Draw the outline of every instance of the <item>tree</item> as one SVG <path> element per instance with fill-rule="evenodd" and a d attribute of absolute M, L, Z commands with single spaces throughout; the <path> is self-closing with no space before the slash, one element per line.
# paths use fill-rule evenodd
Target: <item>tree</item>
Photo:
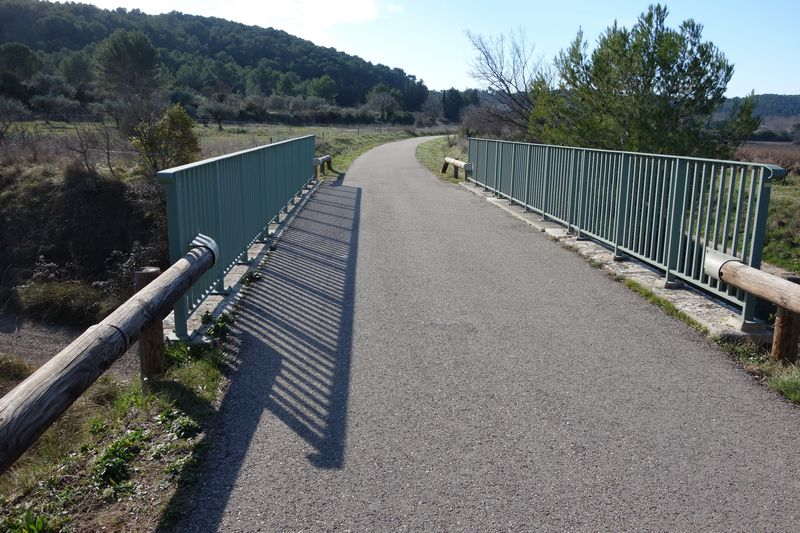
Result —
<path fill-rule="evenodd" d="M 200 151 L 198 140 L 193 131 L 193 122 L 181 105 L 175 104 L 168 108 L 162 117 L 154 124 L 140 123 L 131 139 L 133 146 L 139 153 L 146 168 L 153 173 L 163 169 L 192 162 L 198 158 Z"/>
<path fill-rule="evenodd" d="M 534 82 L 543 71 L 540 62 L 534 58 L 535 47 L 527 42 L 525 34 L 520 31 L 493 37 L 487 37 L 467 32 L 467 35 L 476 53 L 472 67 L 472 77 L 485 85 L 496 101 L 495 105 L 488 107 L 486 111 L 514 129 L 523 132 L 527 129 L 529 117 L 533 108 L 533 103 L 530 92 Z"/>
<path fill-rule="evenodd" d="M 228 99 L 220 98 L 210 98 L 204 100 L 197 112 L 202 116 L 211 117 L 217 125 L 219 131 L 223 131 L 222 122 L 226 120 L 233 118 L 236 114 L 237 109 Z"/>
<path fill-rule="evenodd" d="M 439 119 L 443 117 L 443 108 L 441 95 L 437 92 L 434 91 L 429 93 L 421 108 L 421 110 L 426 122 L 431 125 L 435 125 Z"/>
<path fill-rule="evenodd" d="M 20 101 L 10 98 L 0 96 L 0 144 L 4 142 L 11 131 L 16 122 L 23 119 L 27 114 L 27 109 Z"/>
<path fill-rule="evenodd" d="M 294 72 L 289 71 L 281 75 L 276 86 L 275 93 L 285 96 L 295 96 L 297 93 L 297 87 L 301 81 L 300 77 Z"/>
<path fill-rule="evenodd" d="M 142 32 L 118 30 L 98 45 L 95 56 L 99 81 L 109 93 L 127 96 L 143 96 L 151 94 L 159 88 L 159 63 L 157 50 L 153 46 L 150 41 Z"/>
<path fill-rule="evenodd" d="M 98 45 L 95 56 L 98 80 L 105 91 L 107 103 L 106 108 L 114 119 L 121 131 L 127 136 L 133 135 L 135 129 L 142 123 L 152 123 L 161 115 L 163 108 L 163 99 L 160 91 L 161 87 L 158 54 L 146 36 L 140 32 L 119 30 Z"/>
<path fill-rule="evenodd" d="M 24 82 L 30 79 L 42 68 L 42 62 L 34 51 L 24 44 L 14 42 L 10 42 L 0 45 L 0 71 L 10 73 L 20 81 Z"/>
<path fill-rule="evenodd" d="M 465 104 L 464 100 L 460 92 L 455 87 L 442 92 L 442 102 L 443 114 L 446 119 L 453 122 L 458 122 L 460 119 L 461 111 Z"/>
<path fill-rule="evenodd" d="M 667 7 L 654 5 L 641 15 L 630 30 L 615 23 L 606 30 L 591 54 L 580 30 L 570 46 L 556 58 L 557 80 L 540 73 L 530 94 L 535 104 L 530 117 L 529 132 L 532 137 L 544 142 L 611 149 L 685 155 L 728 156 L 737 139 L 747 137 L 753 130 L 752 105 L 742 106 L 730 124 L 714 129 L 710 128 L 712 115 L 724 101 L 724 94 L 734 68 L 713 43 L 702 41 L 702 26 L 691 20 L 684 21 L 677 30 L 666 27 Z"/>
<path fill-rule="evenodd" d="M 253 96 L 270 96 L 275 90 L 281 77 L 281 73 L 267 66 L 262 62 L 255 68 L 250 71 L 247 76 L 246 87 L 247 94 Z"/>
<path fill-rule="evenodd" d="M 336 83 L 329 75 L 326 74 L 322 76 L 311 80 L 307 84 L 308 95 L 321 98 L 329 103 L 333 103 L 338 93 Z"/>
<path fill-rule="evenodd" d="M 87 85 L 93 81 L 93 74 L 92 70 L 93 66 L 89 57 L 85 54 L 78 52 L 67 55 L 60 63 L 59 70 L 63 78 L 72 86 L 78 88 Z"/>
<path fill-rule="evenodd" d="M 400 96 L 399 91 L 383 84 L 378 84 L 368 93 L 367 98 L 366 107 L 370 110 L 377 113 L 382 121 L 387 121 L 395 113 L 400 109 Z"/>

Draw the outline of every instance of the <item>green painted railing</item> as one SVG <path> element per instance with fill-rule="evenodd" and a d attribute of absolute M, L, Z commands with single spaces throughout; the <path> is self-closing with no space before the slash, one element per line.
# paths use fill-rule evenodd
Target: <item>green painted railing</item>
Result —
<path fill-rule="evenodd" d="M 157 174 L 167 187 L 167 206 L 170 260 L 174 261 L 183 256 L 192 238 L 199 233 L 214 238 L 219 247 L 219 255 L 214 266 L 191 287 L 175 306 L 175 331 L 178 336 L 187 336 L 186 320 L 205 297 L 212 293 L 225 291 L 224 282 L 225 275 L 246 256 L 247 249 L 255 242 L 264 238 L 270 224 L 290 201 L 314 177 L 313 160 L 315 149 L 315 136 L 307 136 L 275 143 L 161 171 Z"/>
<path fill-rule="evenodd" d="M 751 267 L 760 268 L 770 193 L 769 181 L 785 174 L 783 169 L 774 165 L 592 149 L 470 138 L 468 152 L 471 169 L 470 180 L 546 218 L 560 223 L 579 236 L 588 236 L 613 248 L 616 258 L 629 255 L 664 271 L 667 284 L 679 279 L 741 307 L 744 321 L 753 320 L 755 303 L 752 297 L 707 276 L 702 269 L 706 246 L 737 257 Z"/>

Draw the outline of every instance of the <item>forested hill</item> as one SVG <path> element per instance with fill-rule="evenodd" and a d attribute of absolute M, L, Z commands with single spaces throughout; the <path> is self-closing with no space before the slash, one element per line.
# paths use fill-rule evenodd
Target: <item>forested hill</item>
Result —
<path fill-rule="evenodd" d="M 754 113 L 759 117 L 776 116 L 785 117 L 800 116 L 800 95 L 759 94 L 756 98 Z M 742 99 L 738 97 L 727 99 L 720 110 L 723 113 L 728 113 L 737 106 Z"/>
<path fill-rule="evenodd" d="M 341 106 L 353 106 L 364 102 L 366 94 L 378 84 L 398 91 L 403 108 L 409 111 L 418 110 L 427 95 L 427 89 L 421 81 L 399 69 L 370 63 L 358 57 L 320 46 L 278 30 L 245 25 L 217 18 L 188 15 L 176 12 L 162 15 L 148 15 L 136 10 L 104 10 L 88 5 L 75 3 L 63 4 L 29 0 L 0 0 L 0 43 L 18 42 L 27 45 L 44 57 L 45 63 L 58 65 L 73 52 L 80 51 L 89 57 L 97 44 L 117 30 L 138 30 L 145 34 L 159 51 L 160 58 L 174 87 L 206 94 L 224 88 L 238 94 L 289 94 L 315 93 L 308 85 L 327 74 L 336 85 L 317 82 L 317 92 Z"/>

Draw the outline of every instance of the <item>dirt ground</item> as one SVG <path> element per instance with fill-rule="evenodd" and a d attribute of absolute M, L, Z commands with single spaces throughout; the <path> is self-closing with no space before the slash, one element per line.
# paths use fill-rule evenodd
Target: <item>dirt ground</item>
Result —
<path fill-rule="evenodd" d="M 33 368 L 37 368 L 46 362 L 82 333 L 82 329 L 70 327 L 48 325 L 28 320 L 9 313 L 0 313 L 0 357 L 7 357 L 19 360 L 24 362 Z M 139 364 L 136 354 L 136 345 L 135 345 L 109 369 L 108 374 L 124 381 L 128 381 L 138 376 Z"/>

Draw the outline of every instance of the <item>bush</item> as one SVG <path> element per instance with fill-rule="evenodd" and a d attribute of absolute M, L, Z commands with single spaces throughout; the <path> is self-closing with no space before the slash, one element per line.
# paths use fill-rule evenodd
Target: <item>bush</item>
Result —
<path fill-rule="evenodd" d="M 144 168 L 153 174 L 159 170 L 192 162 L 198 158 L 200 153 L 199 142 L 192 129 L 194 124 L 192 120 L 180 104 L 174 104 L 168 108 L 160 120 L 153 124 L 145 122 L 141 123 L 136 127 L 131 141 L 135 149 L 139 152 Z"/>

